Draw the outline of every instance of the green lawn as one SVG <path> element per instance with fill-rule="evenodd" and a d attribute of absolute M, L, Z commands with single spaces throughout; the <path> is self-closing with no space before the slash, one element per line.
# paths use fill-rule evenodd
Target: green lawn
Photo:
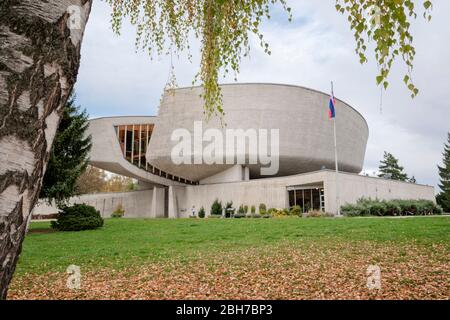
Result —
<path fill-rule="evenodd" d="M 73 232 L 52 232 L 47 222 L 33 222 L 23 245 L 23 251 L 17 269 L 18 276 L 25 273 L 41 274 L 48 272 L 64 272 L 68 265 L 73 264 L 90 269 L 105 267 L 119 268 L 172 259 L 185 260 L 195 259 L 196 254 L 208 254 L 216 252 L 234 252 L 251 248 L 265 248 L 282 244 L 286 242 L 304 245 L 317 243 L 324 244 L 360 242 L 407 244 L 412 243 L 429 247 L 438 244 L 446 246 L 450 243 L 450 219 L 446 217 L 417 217 L 396 219 L 388 218 L 312 218 L 304 219 L 296 218 L 274 219 L 183 219 L 176 220 L 160 219 L 145 220 L 107 219 L 103 228 L 91 231 Z"/>

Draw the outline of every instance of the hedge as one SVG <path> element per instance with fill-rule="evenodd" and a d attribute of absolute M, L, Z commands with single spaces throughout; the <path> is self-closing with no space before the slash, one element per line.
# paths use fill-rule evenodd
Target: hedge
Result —
<path fill-rule="evenodd" d="M 355 204 L 347 204 L 341 207 L 342 214 L 349 216 L 407 216 L 424 215 L 441 214 L 443 213 L 442 209 L 432 201 L 428 200 L 389 200 L 391 201 L 381 200 L 361 199 Z"/>

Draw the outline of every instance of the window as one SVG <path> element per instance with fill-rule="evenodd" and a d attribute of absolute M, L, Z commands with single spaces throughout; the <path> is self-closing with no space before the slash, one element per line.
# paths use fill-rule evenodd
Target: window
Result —
<path fill-rule="evenodd" d="M 289 187 L 288 190 L 289 206 L 291 207 L 297 205 L 301 207 L 304 213 L 308 212 L 312 210 L 318 210 L 325 211 L 324 204 L 324 191 L 323 187 Z"/>
<path fill-rule="evenodd" d="M 115 126 L 115 130 L 120 146 L 123 155 L 126 160 L 142 169 L 157 175 L 173 180 L 184 181 L 188 184 L 197 184 L 194 182 L 174 176 L 148 164 L 146 158 L 146 153 L 148 149 L 150 139 L 154 128 L 154 124 L 130 124 L 128 125 Z"/>

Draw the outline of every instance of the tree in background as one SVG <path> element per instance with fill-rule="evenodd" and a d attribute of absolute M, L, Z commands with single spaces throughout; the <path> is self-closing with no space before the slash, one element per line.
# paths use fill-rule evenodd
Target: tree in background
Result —
<path fill-rule="evenodd" d="M 137 187 L 133 179 L 129 177 L 113 174 L 110 178 L 106 180 L 106 183 L 104 187 L 103 192 L 123 192 L 132 191 L 137 189 Z"/>
<path fill-rule="evenodd" d="M 88 166 L 86 170 L 79 178 L 77 182 L 77 190 L 78 194 L 89 194 L 103 192 L 125 192 L 139 189 L 135 182 L 135 180 L 129 177 L 119 175 L 107 172 L 92 166 Z"/>
<path fill-rule="evenodd" d="M 91 194 L 105 191 L 107 183 L 106 178 L 107 178 L 106 173 L 102 170 L 92 166 L 88 165 L 86 169 L 77 180 L 77 194 Z"/>
<path fill-rule="evenodd" d="M 85 110 L 81 111 L 75 104 L 75 96 L 72 92 L 64 107 L 62 117 L 57 130 L 54 140 L 47 169 L 44 176 L 40 197 L 45 198 L 50 202 L 55 201 L 58 207 L 63 206 L 69 198 L 77 194 L 77 180 L 86 169 L 88 162 L 89 152 L 91 148 L 91 137 L 86 134 L 88 127 L 88 116 Z"/>
<path fill-rule="evenodd" d="M 378 176 L 380 177 L 387 178 L 394 180 L 402 181 L 406 181 L 409 179 L 408 178 L 407 174 L 403 172 L 404 168 L 398 164 L 398 159 L 393 156 L 392 154 L 385 151 L 384 154 L 384 158 L 381 162 L 380 160 L 379 172 Z"/>
<path fill-rule="evenodd" d="M 438 204 L 442 207 L 445 212 L 450 212 L 450 131 L 448 134 L 447 142 L 444 146 L 443 159 L 443 166 L 438 166 L 439 174 L 440 178 L 440 182 L 439 186 L 442 192 L 437 196 L 437 200 Z"/>
<path fill-rule="evenodd" d="M 17 262 L 32 209 L 36 204 L 63 108 L 76 81 L 84 32 L 90 13 L 92 0 L 52 0 L 28 1 L 2 0 L 0 4 L 0 27 L 2 31 L 0 45 L 0 123 L 0 159 L 15 159 L 3 164 L 0 176 L 0 207 L 5 208 L 0 217 L 0 299 L 6 298 L 7 289 Z M 205 115 L 223 114 L 220 87 L 218 83 L 220 73 L 230 70 L 238 75 L 241 58 L 248 56 L 251 42 L 248 35 L 255 34 L 266 52 L 271 53 L 260 29 L 264 18 L 269 19 L 273 3 L 281 3 L 287 12 L 291 12 L 284 0 L 255 0 L 235 1 L 213 0 L 106 0 L 112 5 L 113 11 L 112 21 L 114 30 L 119 33 L 122 20 L 126 16 L 137 28 L 137 44 L 149 51 L 156 50 L 161 54 L 188 49 L 193 34 L 200 40 L 201 62 L 198 78 L 204 87 Z M 357 53 L 362 64 L 366 62 L 367 40 L 372 39 L 375 44 L 374 54 L 381 71 L 375 80 L 387 88 L 390 69 L 396 59 L 402 59 L 406 66 L 404 81 L 414 97 L 418 92 L 410 78 L 415 55 L 413 37 L 410 31 L 411 22 L 419 12 L 413 0 L 336 0 L 336 10 L 345 15 L 355 36 Z M 430 20 L 431 0 L 421 0 L 425 18 Z"/>

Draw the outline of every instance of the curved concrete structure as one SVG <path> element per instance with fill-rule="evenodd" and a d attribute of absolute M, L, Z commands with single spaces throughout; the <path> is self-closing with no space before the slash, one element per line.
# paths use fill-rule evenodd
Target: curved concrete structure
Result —
<path fill-rule="evenodd" d="M 222 86 L 223 99 L 225 115 L 226 129 L 279 129 L 279 170 L 277 176 L 285 176 L 325 169 L 334 169 L 334 153 L 333 126 L 327 115 L 329 95 L 321 92 L 297 86 L 273 84 L 232 84 Z M 174 129 L 183 128 L 194 134 L 194 122 L 204 120 L 201 87 L 176 89 L 173 93 L 166 93 L 163 99 L 147 153 L 148 161 L 165 171 L 197 181 L 222 173 L 234 165 L 181 164 L 176 166 L 171 159 L 171 151 L 178 142 L 170 140 Z M 369 131 L 367 123 L 360 113 L 343 101 L 337 100 L 336 110 L 339 162 L 339 171 L 358 173 L 362 170 Z M 203 121 L 203 130 L 214 128 L 225 129 L 216 117 L 207 122 Z M 249 165 L 251 178 L 260 178 L 260 164 Z M 245 158 L 250 157 L 247 151 Z M 193 149 L 194 157 L 197 151 Z M 208 144 L 204 143 L 203 148 Z"/>
<path fill-rule="evenodd" d="M 179 185 L 183 185 L 183 181 L 177 181 L 177 177 L 169 179 L 164 171 L 158 170 L 152 173 L 152 167 L 149 168 L 145 162 L 140 165 L 132 164 L 125 156 L 118 139 L 117 128 L 120 126 L 133 126 L 137 128 L 149 125 L 153 125 L 155 121 L 155 117 L 107 117 L 90 120 L 88 132 L 92 138 L 92 148 L 90 154 L 90 163 L 94 166 L 118 174 L 131 177 L 152 185 L 162 186 Z"/>

